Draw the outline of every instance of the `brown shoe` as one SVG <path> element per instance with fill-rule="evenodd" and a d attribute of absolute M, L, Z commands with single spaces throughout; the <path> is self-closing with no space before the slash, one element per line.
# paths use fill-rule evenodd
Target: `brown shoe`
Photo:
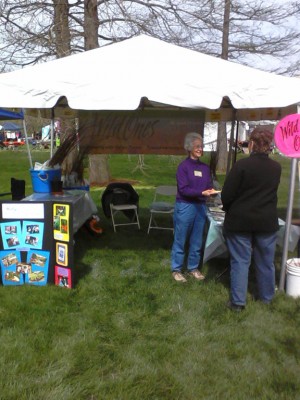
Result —
<path fill-rule="evenodd" d="M 178 282 L 187 282 L 186 278 L 184 276 L 181 272 L 173 272 L 172 275 L 174 279 Z"/>
<path fill-rule="evenodd" d="M 196 269 L 192 271 L 188 274 L 194 277 L 195 279 L 200 281 L 205 279 L 205 276 L 197 269 Z"/>

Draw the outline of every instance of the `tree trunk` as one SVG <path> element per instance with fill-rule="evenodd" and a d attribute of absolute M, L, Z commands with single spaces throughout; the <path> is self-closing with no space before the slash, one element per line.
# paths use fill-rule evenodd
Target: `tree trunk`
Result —
<path fill-rule="evenodd" d="M 97 0 L 84 0 L 84 28 L 85 50 L 90 50 L 99 47 L 98 42 L 98 29 L 99 25 L 97 5 Z M 107 155 L 89 155 L 89 180 L 91 184 L 102 184 L 106 183 L 110 181 L 110 173 L 109 168 L 108 159 Z"/>
<path fill-rule="evenodd" d="M 101 184 L 105 184 L 109 183 L 110 179 L 110 175 L 108 172 L 107 166 L 108 162 L 108 156 L 106 155 L 102 155 L 100 156 L 97 154 L 93 155 L 89 155 L 89 181 L 91 185 L 99 184 L 99 175 L 101 175 Z"/>
<path fill-rule="evenodd" d="M 99 22 L 97 10 L 97 0 L 84 0 L 84 40 L 85 50 L 89 50 L 94 49 L 99 47 L 98 42 L 98 32 Z"/>
<path fill-rule="evenodd" d="M 57 55 L 57 58 L 60 58 L 71 55 L 71 40 L 69 24 L 68 20 L 69 8 L 68 0 L 53 0 L 54 10 L 54 24 L 53 29 L 55 37 L 55 47 Z"/>
<path fill-rule="evenodd" d="M 226 126 L 226 122 L 221 122 L 219 124 L 218 122 L 218 127 L 217 148 L 217 171 L 223 173 L 226 171 L 227 165 L 227 137 Z"/>
<path fill-rule="evenodd" d="M 71 54 L 71 37 L 69 23 L 68 19 L 69 15 L 69 7 L 68 0 L 53 0 L 54 10 L 54 23 L 53 30 L 55 37 L 55 45 L 57 56 L 57 58 L 62 58 Z M 63 175 L 69 175 L 73 170 L 73 166 L 77 157 L 77 150 L 75 149 L 68 153 L 63 161 L 61 166 Z M 66 138 L 69 129 L 74 129 L 74 121 L 66 120 L 61 119 L 61 126 L 60 139 L 62 144 Z"/>
<path fill-rule="evenodd" d="M 229 39 L 230 24 L 230 22 L 231 0 L 225 0 L 224 9 L 223 29 L 222 42 L 222 50 L 221 59 L 228 60 Z"/>
<path fill-rule="evenodd" d="M 219 122 L 218 125 L 217 150 L 217 170 L 221 172 L 226 171 L 227 167 L 227 139 L 226 126 L 226 122 Z M 222 50 L 221 59 L 228 60 L 229 36 L 230 9 L 231 4 L 229 0 L 225 0 L 224 7 L 223 32 L 222 41 Z"/>

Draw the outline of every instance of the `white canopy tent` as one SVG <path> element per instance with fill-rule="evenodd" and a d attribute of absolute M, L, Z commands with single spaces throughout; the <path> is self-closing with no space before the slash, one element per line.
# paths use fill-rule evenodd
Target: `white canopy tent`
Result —
<path fill-rule="evenodd" d="M 178 109 L 200 109 L 205 111 L 205 121 L 242 121 L 278 120 L 289 114 L 297 113 L 300 100 L 300 79 L 280 76 L 203 54 L 155 39 L 147 36 L 141 35 L 125 41 L 45 63 L 0 75 L 1 107 L 19 107 L 30 111 L 38 109 L 51 112 L 47 115 L 54 118 L 54 107 L 56 116 L 63 115 L 75 115 L 75 110 L 101 111 L 106 110 L 135 110 L 139 108 Z M 286 253 L 290 221 L 287 217 L 284 254 Z M 293 163 L 291 182 L 294 177 L 295 163 Z"/>
<path fill-rule="evenodd" d="M 53 109 L 61 98 L 65 98 L 69 107 L 74 110 L 135 110 L 141 105 L 145 107 L 206 109 L 206 121 L 230 120 L 276 120 L 296 111 L 296 106 L 300 99 L 300 79 L 280 76 L 251 68 L 167 43 L 157 39 L 142 35 L 121 42 L 12 72 L 0 74 L 1 107 L 18 107 L 28 109 Z M 56 107 L 55 113 L 59 112 L 59 107 Z"/>

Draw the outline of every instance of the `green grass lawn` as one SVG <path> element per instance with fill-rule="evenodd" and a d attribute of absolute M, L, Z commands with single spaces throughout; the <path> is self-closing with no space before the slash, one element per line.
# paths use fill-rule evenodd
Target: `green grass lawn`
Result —
<path fill-rule="evenodd" d="M 18 287 L 0 286 L 0 335 L 1 345 L 0 368 L 1 384 L 0 399 L 7 400 L 117 400 L 278 399 L 287 400 L 300 398 L 300 299 L 294 299 L 278 292 L 271 306 L 266 306 L 252 300 L 254 277 L 250 270 L 249 298 L 246 310 L 238 315 L 225 308 L 229 290 L 229 271 L 218 277 L 228 266 L 227 259 L 213 259 L 202 267 L 207 278 L 204 282 L 189 281 L 184 285 L 172 281 L 170 269 L 171 232 L 153 231 L 147 236 L 148 208 L 153 196 L 155 186 L 162 184 L 175 184 L 175 173 L 180 157 L 145 156 L 145 170 L 136 169 L 137 156 L 110 156 L 112 178 L 133 181 L 140 198 L 140 210 L 141 232 L 134 227 L 121 227 L 114 233 L 110 221 L 102 214 L 101 203 L 102 187 L 91 187 L 91 194 L 98 207 L 104 234 L 95 238 L 82 228 L 75 236 L 75 270 L 77 281 L 75 288 L 71 290 L 50 285 L 43 287 L 22 286 Z M 0 151 L 0 192 L 9 191 L 10 177 L 26 179 L 26 195 L 31 193 L 29 162 L 25 151 Z M 280 216 L 285 217 L 289 186 L 290 160 L 275 155 L 284 167 L 279 194 Z M 33 161 L 44 162 L 49 156 L 48 151 L 32 151 Z M 299 215 L 299 185 L 297 177 L 293 216 Z M 276 255 L 277 274 L 279 278 L 281 256 L 279 248 Z M 224 177 L 219 176 L 221 185 Z"/>

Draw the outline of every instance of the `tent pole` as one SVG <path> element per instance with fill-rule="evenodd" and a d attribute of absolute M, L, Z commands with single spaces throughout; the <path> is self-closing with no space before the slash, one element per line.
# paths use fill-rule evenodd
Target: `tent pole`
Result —
<path fill-rule="evenodd" d="M 229 144 L 229 149 L 227 161 L 226 176 L 227 176 L 232 166 L 233 154 L 233 149 L 232 149 L 234 141 L 234 130 L 236 119 L 236 113 L 234 110 L 234 117 L 231 122 L 231 130 Z M 225 121 L 225 126 L 226 142 L 227 144 L 227 134 L 226 123 Z"/>
<path fill-rule="evenodd" d="M 32 159 L 29 145 L 27 132 L 25 120 L 25 111 L 26 110 L 22 109 L 23 113 L 23 127 L 26 141 L 26 145 L 28 154 L 29 161 L 30 163 L 30 167 L 32 170 L 33 166 Z"/>
<path fill-rule="evenodd" d="M 284 239 L 282 256 L 281 269 L 279 288 L 280 291 L 284 291 L 285 284 L 286 270 L 286 266 L 288 250 L 288 244 L 290 233 L 291 221 L 293 205 L 294 193 L 295 185 L 295 181 L 297 162 L 297 158 L 292 158 L 291 163 L 291 168 L 290 183 L 288 203 L 286 218 L 285 226 Z"/>
<path fill-rule="evenodd" d="M 239 121 L 237 121 L 236 130 L 235 145 L 234 157 L 234 161 L 232 165 L 232 167 L 235 162 L 236 162 L 237 158 L 237 153 L 238 137 L 239 125 Z"/>
<path fill-rule="evenodd" d="M 284 237 L 283 250 L 281 266 L 281 270 L 279 288 L 280 291 L 284 291 L 285 286 L 286 270 L 286 266 L 288 250 L 288 244 L 290 233 L 291 221 L 292 217 L 293 205 L 295 185 L 296 170 L 298 162 L 298 158 L 292 158 L 291 163 L 290 185 L 289 190 L 288 206 L 287 207 L 286 219 Z M 300 106 L 298 103 L 297 108 L 297 114 L 300 114 Z"/>
<path fill-rule="evenodd" d="M 52 158 L 53 154 L 54 138 L 54 106 L 51 110 L 51 136 L 50 153 L 50 159 Z"/>

